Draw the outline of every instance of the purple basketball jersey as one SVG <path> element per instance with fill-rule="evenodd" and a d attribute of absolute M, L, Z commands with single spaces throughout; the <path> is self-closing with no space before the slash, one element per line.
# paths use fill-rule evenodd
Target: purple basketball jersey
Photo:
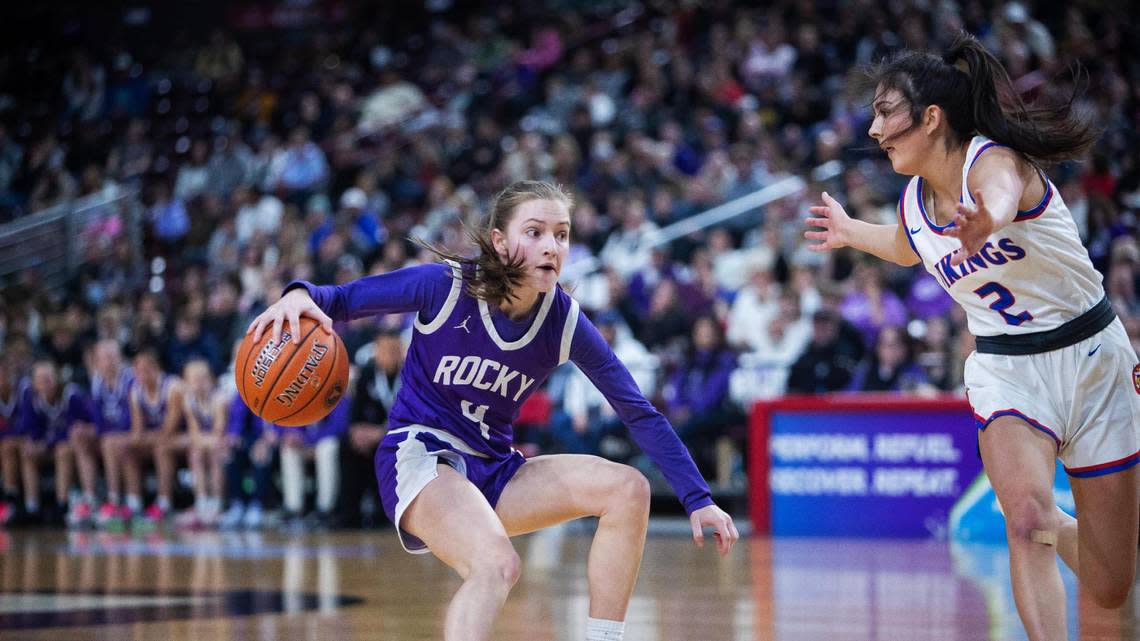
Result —
<path fill-rule="evenodd" d="M 71 426 L 77 422 L 94 422 L 94 412 L 87 397 L 78 385 L 70 383 L 64 386 L 57 401 L 53 404 L 38 396 L 30 387 L 25 390 L 21 409 L 22 435 L 37 441 L 53 445 L 67 439 Z"/>
<path fill-rule="evenodd" d="M 214 431 L 214 414 L 212 404 L 215 398 L 212 392 L 205 402 L 199 400 L 193 393 L 187 392 L 186 397 L 187 410 L 197 419 L 199 426 L 203 433 L 209 433 Z"/>
<path fill-rule="evenodd" d="M 500 458 L 511 451 L 514 421 L 522 404 L 542 383 L 550 371 L 567 360 L 569 347 L 578 316 L 578 304 L 560 289 L 544 296 L 535 314 L 515 328 L 521 336 L 514 340 L 503 339 L 492 315 L 502 314 L 463 291 L 457 268 L 453 268 L 452 289 L 440 312 L 426 323 L 417 317 L 402 377 L 402 383 L 389 417 L 391 429 L 417 424 L 446 430 L 486 455 Z M 500 324 L 511 324 L 500 316 Z"/>
<path fill-rule="evenodd" d="M 137 381 L 132 385 L 131 392 L 136 398 L 142 411 L 144 430 L 155 430 L 161 428 L 167 412 L 172 378 L 168 375 L 162 373 L 158 386 L 158 398 L 153 401 L 148 398 L 141 382 Z"/>
<path fill-rule="evenodd" d="M 130 407 L 128 395 L 132 387 L 134 380 L 133 368 L 123 367 L 115 381 L 109 381 L 105 380 L 97 374 L 92 375 L 91 382 L 91 395 L 100 419 L 99 426 L 101 431 L 106 432 L 126 431 L 130 429 Z"/>

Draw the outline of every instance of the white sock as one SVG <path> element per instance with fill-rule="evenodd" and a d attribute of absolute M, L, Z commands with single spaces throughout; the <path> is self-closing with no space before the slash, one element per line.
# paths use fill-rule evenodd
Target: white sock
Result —
<path fill-rule="evenodd" d="M 624 629 L 624 621 L 616 621 L 601 619 L 597 619 L 588 617 L 586 631 L 586 641 L 622 641 Z"/>
<path fill-rule="evenodd" d="M 121 503 L 121 495 L 117 492 L 108 492 L 107 498 L 109 503 L 115 506 L 119 506 Z"/>
<path fill-rule="evenodd" d="M 141 511 L 142 507 L 141 499 L 138 495 L 128 494 L 126 498 L 126 505 L 131 511 L 136 513 Z"/>
<path fill-rule="evenodd" d="M 318 442 L 315 448 L 317 485 L 317 509 L 328 514 L 335 508 L 339 487 L 339 441 L 335 438 L 325 438 Z"/>
<path fill-rule="evenodd" d="M 280 451 L 281 473 L 283 501 L 286 511 L 296 514 L 300 513 L 304 507 L 304 464 L 300 448 L 282 447 Z"/>
<path fill-rule="evenodd" d="M 25 501 L 25 510 L 30 513 L 34 513 L 38 512 L 39 508 L 39 504 L 37 500 L 27 499 Z"/>
<path fill-rule="evenodd" d="M 156 502 L 159 509 L 165 512 L 169 512 L 171 508 L 171 502 L 169 497 L 163 496 L 158 496 Z"/>

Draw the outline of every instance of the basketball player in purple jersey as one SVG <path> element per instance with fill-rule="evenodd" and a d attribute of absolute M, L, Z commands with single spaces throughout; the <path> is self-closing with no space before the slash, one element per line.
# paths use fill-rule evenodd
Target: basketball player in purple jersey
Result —
<path fill-rule="evenodd" d="M 267 328 L 278 341 L 284 324 L 296 331 L 302 314 L 318 320 L 330 332 L 333 321 L 385 313 L 417 312 L 401 385 L 388 419 L 390 429 L 376 452 L 375 463 L 382 504 L 408 552 L 432 552 L 465 579 L 445 614 L 444 640 L 489 640 L 495 619 L 520 572 L 520 560 L 508 538 L 585 516 L 600 517 L 586 567 L 590 598 L 587 640 L 620 641 L 644 546 L 649 509 L 649 484 L 636 469 L 588 455 L 548 455 L 526 460 L 512 448 L 512 422 L 523 402 L 558 365 L 572 360 L 606 396 L 643 450 L 658 464 L 689 514 L 695 541 L 703 543 L 702 527 L 713 527 L 720 554 L 726 554 L 739 537 L 731 517 L 714 504 L 707 486 L 671 426 L 642 395 L 632 378 L 573 299 L 556 284 L 569 247 L 571 200 L 560 188 L 545 182 L 519 181 L 496 196 L 487 222 L 476 238 L 482 253 L 474 260 L 443 254 L 449 263 L 416 266 L 334 287 L 292 282 L 285 296 L 250 324 L 256 341 Z"/>
<path fill-rule="evenodd" d="M 165 373 L 161 368 L 156 348 L 148 345 L 139 349 L 134 358 L 136 380 L 129 393 L 131 412 L 131 439 L 123 460 L 128 491 L 127 508 L 133 514 L 138 514 L 141 507 L 142 482 L 140 465 L 142 458 L 153 457 L 158 486 L 156 502 L 146 509 L 143 515 L 147 520 L 155 522 L 163 520 L 170 513 L 175 476 L 174 457 L 183 425 L 184 387 L 179 378 Z"/>
<path fill-rule="evenodd" d="M 1097 139 L 1096 130 L 1070 109 L 1028 109 L 1017 100 L 1001 63 L 965 33 L 942 56 L 905 51 L 872 73 L 877 83 L 870 134 L 886 152 L 896 172 L 914 176 L 900 197 L 898 224 L 875 225 L 849 218 L 839 203 L 826 194 L 806 223 L 822 229 L 804 233 L 820 251 L 850 246 L 906 266 L 921 262 L 965 311 L 978 348 L 966 361 L 964 379 L 977 422 L 982 461 L 1005 515 L 1015 602 L 1030 639 L 1064 639 L 1066 632 L 1064 590 L 1056 563 L 1055 549 L 1079 577 L 1082 586 L 1101 607 L 1116 608 L 1125 602 L 1134 578 L 1140 506 L 1140 363 L 1080 240 L 1070 212 L 1039 164 L 1081 156 Z M 1056 457 L 1061 459 L 1071 482 L 1080 524 L 1055 506 L 1052 491 Z"/>
<path fill-rule="evenodd" d="M 225 429 L 228 411 L 227 397 L 217 386 L 207 361 L 200 358 L 193 358 L 183 366 L 184 394 L 184 414 L 187 425 L 186 439 L 189 452 L 188 456 L 195 483 L 195 502 L 190 523 L 208 525 L 214 524 L 220 514 L 222 497 L 224 492 L 224 467 L 228 452 Z"/>
<path fill-rule="evenodd" d="M 21 380 L 15 369 L 14 359 L 6 352 L 0 352 L 0 481 L 3 494 L 0 498 L 0 527 L 12 521 L 16 514 L 19 497 L 20 455 L 22 448 L 22 440 L 20 436 L 20 404 L 23 394 L 23 387 L 28 383 Z"/>
<path fill-rule="evenodd" d="M 99 509 L 95 519 L 99 525 L 106 525 L 118 519 L 130 518 L 122 504 L 122 459 L 131 439 L 131 423 L 129 394 L 134 382 L 134 371 L 124 363 L 121 346 L 115 339 L 102 339 L 95 345 L 93 357 L 93 372 L 91 378 L 91 393 L 96 409 L 107 494 L 107 500 Z"/>
<path fill-rule="evenodd" d="M 26 508 L 29 515 L 36 515 L 39 507 L 39 468 L 47 459 L 54 462 L 56 506 L 62 509 L 67 507 L 73 468 L 73 454 L 69 441 L 69 434 L 75 427 L 94 427 L 95 415 L 89 399 L 79 386 L 71 383 L 65 385 L 60 382 L 58 368 L 53 361 L 41 360 L 33 364 L 30 388 L 25 389 L 21 407 L 21 432 L 24 437 L 22 457 L 22 467 Z M 94 492 L 94 487 L 86 487 L 85 491 Z"/>

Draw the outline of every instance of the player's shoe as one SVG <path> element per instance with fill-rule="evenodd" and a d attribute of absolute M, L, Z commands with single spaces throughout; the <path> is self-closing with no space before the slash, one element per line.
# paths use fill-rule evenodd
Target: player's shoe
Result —
<path fill-rule="evenodd" d="M 84 501 L 77 501 L 72 503 L 70 508 L 66 516 L 66 523 L 69 528 L 82 528 L 89 527 L 93 522 L 94 515 L 90 505 Z"/>
<path fill-rule="evenodd" d="M 115 505 L 109 502 L 105 502 L 99 509 L 95 517 L 96 526 L 102 529 L 113 531 L 119 531 L 123 530 L 133 517 L 133 513 L 131 509 L 125 505 Z"/>

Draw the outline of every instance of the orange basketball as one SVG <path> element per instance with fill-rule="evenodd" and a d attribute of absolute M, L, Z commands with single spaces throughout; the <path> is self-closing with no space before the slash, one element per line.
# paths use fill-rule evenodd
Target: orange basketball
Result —
<path fill-rule="evenodd" d="M 301 317 L 300 344 L 294 343 L 291 328 L 287 323 L 283 326 L 280 344 L 273 344 L 271 330 L 266 329 L 257 344 L 253 340 L 253 334 L 247 334 L 240 345 L 235 362 L 235 375 L 238 392 L 245 403 L 260 418 L 282 426 L 297 427 L 313 424 L 328 415 L 342 398 L 348 386 L 349 365 L 347 351 L 337 333 L 327 333 L 313 318 Z"/>

